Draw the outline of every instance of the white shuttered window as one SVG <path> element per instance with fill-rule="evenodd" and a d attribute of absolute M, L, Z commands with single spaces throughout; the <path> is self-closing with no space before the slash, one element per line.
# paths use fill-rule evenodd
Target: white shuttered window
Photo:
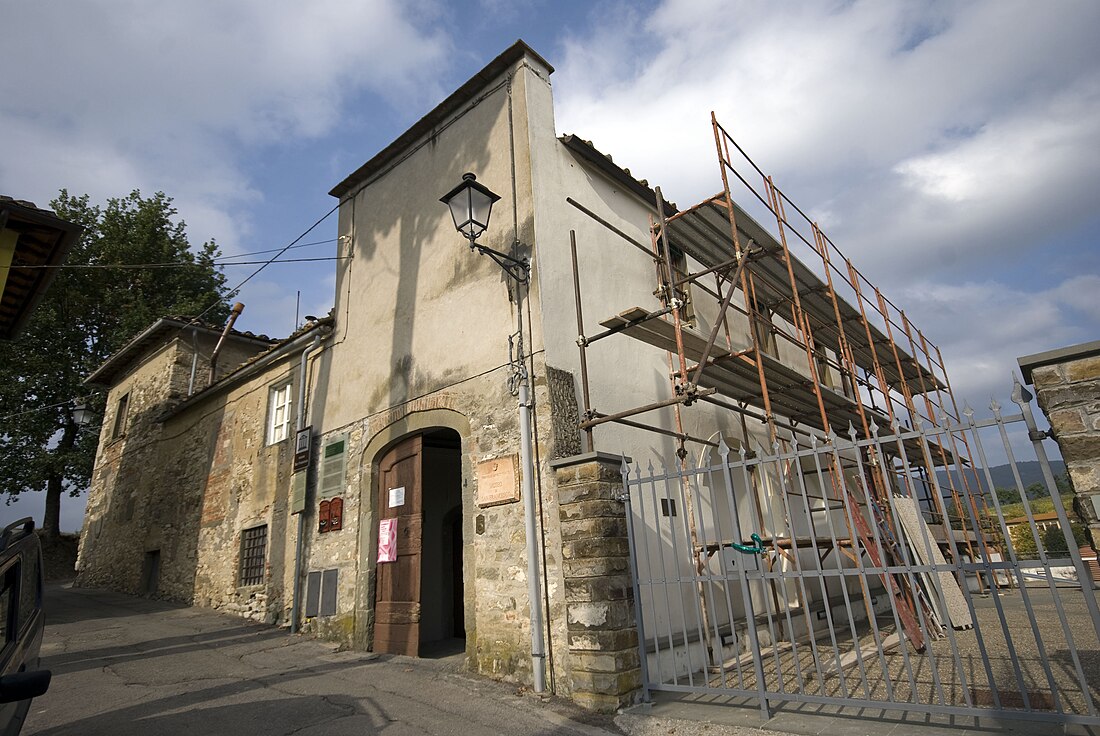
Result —
<path fill-rule="evenodd" d="M 267 444 L 273 444 L 285 440 L 289 435 L 291 414 L 292 384 L 288 383 L 281 386 L 272 388 L 270 394 L 268 432 Z"/>

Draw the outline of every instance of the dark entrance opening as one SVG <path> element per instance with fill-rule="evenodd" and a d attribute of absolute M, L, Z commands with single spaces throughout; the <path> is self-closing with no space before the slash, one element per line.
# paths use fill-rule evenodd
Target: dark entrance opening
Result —
<path fill-rule="evenodd" d="M 145 552 L 144 556 L 141 582 L 140 584 L 142 596 L 152 597 L 156 595 L 159 583 L 160 561 L 160 549 Z"/>
<path fill-rule="evenodd" d="M 440 429 L 423 434 L 423 502 L 424 524 L 421 582 L 421 602 L 420 655 L 427 657 L 445 656 L 465 651 L 464 599 L 462 567 L 462 550 L 461 440 L 454 430 Z"/>

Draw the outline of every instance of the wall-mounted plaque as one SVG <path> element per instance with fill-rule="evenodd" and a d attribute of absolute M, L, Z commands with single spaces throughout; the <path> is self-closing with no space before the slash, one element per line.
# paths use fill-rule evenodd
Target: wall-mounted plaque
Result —
<path fill-rule="evenodd" d="M 520 486 L 518 478 L 518 455 L 509 455 L 478 463 L 477 470 L 478 483 L 477 490 L 477 504 L 482 507 L 491 506 L 515 502 L 520 499 Z"/>
<path fill-rule="evenodd" d="M 290 506 L 290 514 L 296 514 L 303 513 L 306 507 L 307 485 L 307 473 L 304 471 L 293 474 L 292 479 L 292 488 Z"/>

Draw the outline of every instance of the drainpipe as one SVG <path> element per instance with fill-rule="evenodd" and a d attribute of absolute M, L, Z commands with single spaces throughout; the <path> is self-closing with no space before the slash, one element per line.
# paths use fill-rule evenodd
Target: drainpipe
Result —
<path fill-rule="evenodd" d="M 299 618 L 301 609 L 300 590 L 304 545 L 306 511 L 298 512 L 297 534 L 294 571 L 292 586 L 292 613 L 290 630 L 292 634 L 298 633 L 299 627 Z M 321 334 L 314 336 L 312 344 L 303 350 L 300 363 L 299 382 L 298 409 L 296 427 L 299 432 L 306 427 L 306 384 L 308 356 L 318 348 L 321 342 Z"/>
<path fill-rule="evenodd" d="M 530 266 L 525 264 L 526 279 L 516 284 L 519 347 L 518 354 L 518 398 L 520 445 L 521 487 L 524 514 L 527 558 L 527 576 L 530 613 L 532 670 L 534 692 L 543 693 L 546 689 L 546 650 L 543 629 L 543 618 L 536 530 L 536 513 L 534 499 L 533 466 L 531 431 L 531 403 L 529 395 L 529 379 L 524 351 L 523 332 L 523 293 L 529 288 Z"/>
<path fill-rule="evenodd" d="M 213 384 L 215 380 L 216 366 L 219 353 L 228 334 L 232 328 L 235 322 L 244 309 L 244 304 L 240 302 L 236 302 L 232 308 L 231 313 L 227 321 L 219 340 L 212 353 L 210 360 L 210 370 L 209 385 Z"/>
<path fill-rule="evenodd" d="M 534 499 L 529 393 L 527 377 L 524 373 L 518 391 L 520 435 L 521 492 L 523 498 L 527 555 L 527 572 L 532 648 L 533 688 L 536 693 L 545 693 L 546 654 L 543 632 L 542 601 L 540 587 Z"/>

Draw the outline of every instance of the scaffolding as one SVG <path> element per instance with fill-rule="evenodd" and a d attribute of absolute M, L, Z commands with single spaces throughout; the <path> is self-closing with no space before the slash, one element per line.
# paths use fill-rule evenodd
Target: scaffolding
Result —
<path fill-rule="evenodd" d="M 835 484 L 827 503 L 868 508 L 873 530 L 862 513 L 853 514 L 846 539 L 836 540 L 835 550 L 856 564 L 863 553 L 877 569 L 903 559 L 897 550 L 872 543 L 872 536 L 902 540 L 900 522 L 890 518 L 888 496 L 897 492 L 917 500 L 927 519 L 940 524 L 944 535 L 954 535 L 963 518 L 983 518 L 986 497 L 974 472 L 966 436 L 942 428 L 962 425 L 940 350 L 847 258 L 811 217 L 798 207 L 733 139 L 712 114 L 711 120 L 723 191 L 683 211 L 665 202 L 659 187 L 653 190 L 655 214 L 650 217 L 650 243 L 641 243 L 574 199 L 567 202 L 653 260 L 658 308 L 634 306 L 599 322 L 604 331 L 585 336 L 575 231 L 570 231 L 583 407 L 579 428 L 585 433 L 588 449 L 595 449 L 594 429 L 612 423 L 674 437 L 682 465 L 688 443 L 716 446 L 717 442 L 685 433 L 682 412 L 695 404 L 710 404 L 737 414 L 747 444 L 749 419 L 766 425 L 769 443 L 786 451 L 796 434 L 824 443 L 837 434 L 866 439 L 906 427 L 939 427 L 935 443 L 908 438 L 879 451 L 865 450 L 860 462 L 866 498 L 856 499 L 845 483 Z M 587 353 L 596 342 L 621 334 L 669 353 L 670 397 L 613 412 L 597 411 L 592 402 Z M 902 578 L 883 573 L 882 585 L 896 600 L 909 640 L 917 650 L 924 645 L 917 617 L 935 617 L 927 601 Z M 956 549 L 971 560 L 989 559 L 994 550 L 981 529 L 963 534 Z M 774 235 L 755 220 L 735 200 L 730 187 L 744 188 L 774 220 Z M 707 294 L 718 308 L 706 333 L 692 327 L 693 294 Z M 764 546 L 770 559 L 798 560 L 789 553 L 793 531 L 753 541 Z M 718 550 L 698 543 L 689 489 L 684 489 L 696 568 Z M 666 407 L 674 408 L 675 428 L 640 421 L 637 416 Z M 751 545 L 750 539 L 730 539 L 718 545 Z M 873 616 L 870 591 L 862 590 L 869 617 Z M 687 273 L 688 258 L 702 267 Z"/>

